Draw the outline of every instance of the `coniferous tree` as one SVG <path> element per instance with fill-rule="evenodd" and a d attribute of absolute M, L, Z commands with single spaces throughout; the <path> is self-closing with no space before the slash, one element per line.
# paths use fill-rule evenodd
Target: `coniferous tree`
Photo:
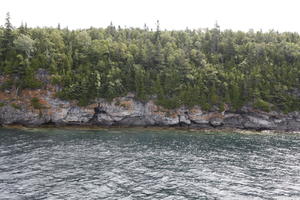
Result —
<path fill-rule="evenodd" d="M 157 103 L 167 108 L 175 108 L 181 106 L 191 107 L 197 105 L 206 110 L 218 107 L 222 112 L 225 102 L 230 108 L 237 109 L 244 105 L 249 104 L 265 110 L 277 109 L 287 112 L 299 109 L 300 67 L 300 36 L 296 33 L 256 32 L 252 31 L 246 32 L 226 30 L 222 31 L 217 23 L 213 29 L 173 31 L 162 31 L 158 20 L 156 30 L 152 31 L 147 27 L 141 28 L 116 28 L 112 23 L 106 28 L 92 28 L 81 30 L 70 30 L 66 28 L 28 28 L 23 23 L 18 29 L 14 29 L 7 14 L 5 26 L 0 27 L 0 74 L 5 76 L 5 80 L 0 89 L 14 89 L 18 91 L 27 88 L 36 89 L 44 86 L 36 78 L 37 71 L 45 71 L 51 79 L 51 83 L 57 85 L 60 90 L 56 92 L 60 98 L 77 100 L 81 106 L 92 103 L 94 99 L 99 97 L 109 99 L 124 95 L 130 92 L 134 92 L 136 98 L 144 101 L 150 98 L 157 100 Z"/>

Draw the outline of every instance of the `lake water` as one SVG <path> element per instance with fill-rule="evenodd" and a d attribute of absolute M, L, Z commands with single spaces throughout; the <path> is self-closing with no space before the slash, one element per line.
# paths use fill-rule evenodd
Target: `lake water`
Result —
<path fill-rule="evenodd" d="M 209 133 L 174 130 L 128 129 L 90 130 L 52 129 L 30 129 L 26 130 L 6 129 L 0 129 L 0 200 L 11 199 L 15 200 L 22 199 L 142 199 L 240 199 L 300 199 L 300 134 L 271 134 L 263 133 L 257 134 L 221 133 Z"/>

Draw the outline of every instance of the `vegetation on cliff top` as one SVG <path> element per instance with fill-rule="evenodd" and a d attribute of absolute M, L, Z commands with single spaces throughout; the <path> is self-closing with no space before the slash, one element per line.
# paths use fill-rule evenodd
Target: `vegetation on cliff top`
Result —
<path fill-rule="evenodd" d="M 66 28 L 28 28 L 25 24 L 15 29 L 11 23 L 8 14 L 4 27 L 0 27 L 0 74 L 10 77 L 0 86 L 2 90 L 13 88 L 20 90 L 26 88 L 34 89 L 44 87 L 35 77 L 37 70 L 42 68 L 50 72 L 52 77 L 52 83 L 60 85 L 62 89 L 57 95 L 61 98 L 78 100 L 81 105 L 85 105 L 95 98 L 100 97 L 108 99 L 134 92 L 137 98 L 144 101 L 155 97 L 158 103 L 167 108 L 173 108 L 183 105 L 190 106 L 199 105 L 204 109 L 209 110 L 213 105 L 217 105 L 223 111 L 225 103 L 235 110 L 248 103 L 253 103 L 255 107 L 266 110 L 275 109 L 286 111 L 300 110 L 300 37 L 298 33 L 281 33 L 270 31 L 266 33 L 250 31 L 246 32 L 226 30 L 222 32 L 217 24 L 214 29 L 174 31 L 161 31 L 158 21 L 156 30 L 151 30 L 145 25 L 144 29 L 136 28 L 126 28 L 116 27 L 112 24 L 106 28 L 93 28 L 81 30 L 70 30 Z"/>

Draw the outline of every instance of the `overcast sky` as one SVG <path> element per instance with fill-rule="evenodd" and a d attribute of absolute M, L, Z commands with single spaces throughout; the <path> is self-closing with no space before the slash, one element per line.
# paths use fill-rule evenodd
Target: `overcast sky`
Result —
<path fill-rule="evenodd" d="M 192 29 L 203 28 L 211 28 L 217 20 L 223 30 L 228 29 L 248 31 L 250 29 L 267 31 L 271 29 L 281 31 L 295 31 L 300 32 L 300 0 L 0 0 L 0 25 L 4 25 L 6 12 L 10 12 L 11 16 L 11 20 L 14 26 L 19 26 L 22 21 L 27 23 L 29 27 L 44 26 L 51 26 L 56 27 L 59 22 L 62 27 L 76 28 L 105 27 L 112 21 L 114 25 L 120 25 L 123 27 L 143 27 L 145 23 L 150 27 L 155 27 L 156 20 L 159 20 L 162 29 L 184 29 L 188 27 Z"/>

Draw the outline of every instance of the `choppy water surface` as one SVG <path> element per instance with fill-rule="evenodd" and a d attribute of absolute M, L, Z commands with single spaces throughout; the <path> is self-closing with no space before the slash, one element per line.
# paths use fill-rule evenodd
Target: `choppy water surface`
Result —
<path fill-rule="evenodd" d="M 300 134 L 249 134 L 227 133 L 206 133 L 170 130 L 126 129 L 94 130 L 70 130 L 48 129 L 14 130 L 0 129 L 0 199 L 128 199 L 290 199 L 300 199 Z"/>

